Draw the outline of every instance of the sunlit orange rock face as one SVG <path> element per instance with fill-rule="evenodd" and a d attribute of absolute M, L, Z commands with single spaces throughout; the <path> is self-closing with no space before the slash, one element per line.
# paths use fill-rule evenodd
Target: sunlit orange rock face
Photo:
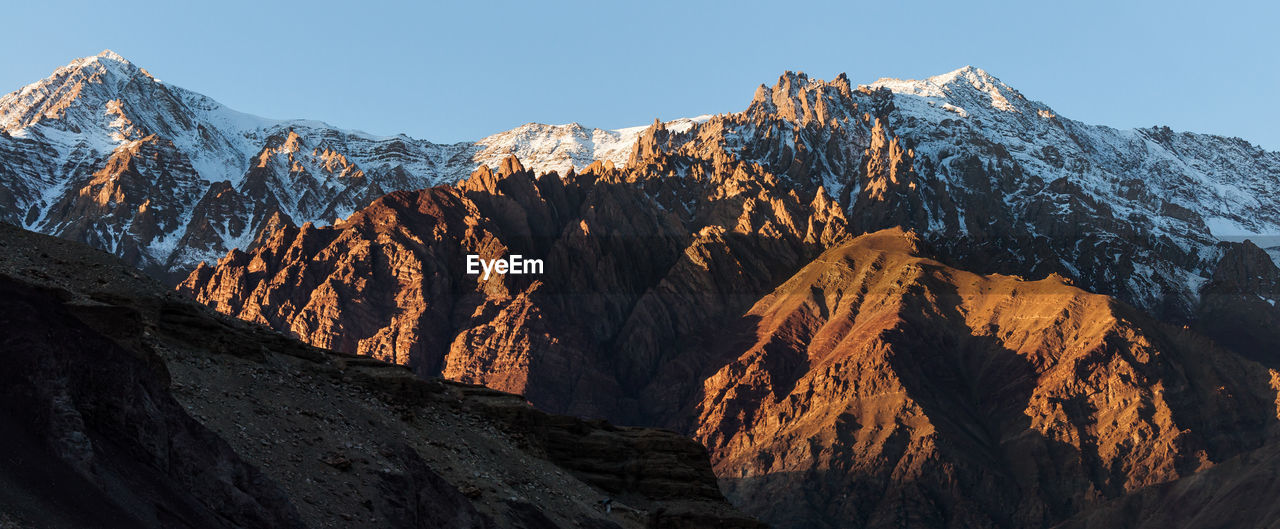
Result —
<path fill-rule="evenodd" d="M 782 526 L 933 527 L 1046 527 L 1110 498 L 1185 476 L 1261 444 L 1276 420 L 1276 389 L 1269 369 L 1209 345 L 1206 340 L 1151 322 L 1130 307 L 1065 284 L 1058 276 L 1032 282 L 1001 275 L 983 276 L 951 268 L 927 257 L 914 234 L 888 229 L 831 248 L 750 309 L 724 340 L 731 360 L 705 380 L 692 432 L 707 445 L 729 496 Z"/>

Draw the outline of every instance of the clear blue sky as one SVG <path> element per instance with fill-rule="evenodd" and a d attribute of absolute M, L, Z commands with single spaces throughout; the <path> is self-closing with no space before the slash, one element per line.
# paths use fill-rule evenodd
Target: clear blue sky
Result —
<path fill-rule="evenodd" d="M 274 118 L 309 118 L 379 134 L 403 133 L 435 141 L 474 139 L 531 121 L 617 128 L 662 119 L 743 110 L 757 84 L 774 82 L 784 69 L 801 70 L 826 80 L 843 71 L 857 84 L 884 76 L 920 78 L 972 63 L 1070 118 L 1120 127 L 1166 124 L 1176 129 L 1238 136 L 1280 151 L 1280 27 L 1280 10 L 1267 2 L 1215 1 L 1202 6 L 1116 0 L 1101 2 L 868 2 L 514 2 L 384 3 L 340 4 L 321 1 L 291 4 L 262 0 L 189 7 L 185 3 L 24 2 L 6 7 L 2 34 L 6 50 L 0 56 L 0 93 L 41 78 L 72 59 L 111 48 L 167 82 L 204 93 L 238 110 Z"/>

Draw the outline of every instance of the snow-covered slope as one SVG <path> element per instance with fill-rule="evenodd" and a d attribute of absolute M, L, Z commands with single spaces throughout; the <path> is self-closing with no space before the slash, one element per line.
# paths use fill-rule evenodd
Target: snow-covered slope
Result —
<path fill-rule="evenodd" d="M 612 131 L 585 128 L 576 124 L 554 126 L 530 124 L 471 143 L 438 144 L 401 135 L 385 137 L 338 129 L 318 121 L 265 119 L 229 109 L 207 97 L 163 82 L 116 54 L 106 50 L 97 56 L 77 59 L 46 78 L 0 98 L 0 219 L 42 232 L 80 240 L 111 251 L 137 265 L 158 272 L 179 272 L 250 242 L 264 224 L 272 219 L 326 224 L 369 203 L 375 197 L 394 190 L 422 188 L 458 180 L 483 163 L 496 167 L 507 154 L 517 154 L 527 166 L 539 171 L 563 171 L 605 158 L 623 164 L 641 127 Z"/>
<path fill-rule="evenodd" d="M 1047 193 L 1043 184 L 1062 182 L 1066 200 L 1054 200 L 1062 219 L 1083 212 L 1116 224 L 1112 236 L 1144 240 L 1143 246 L 1151 253 L 1128 256 L 1110 254 L 1111 261 L 1131 260 L 1133 271 L 1127 278 L 1096 277 L 1091 281 L 1108 285 L 1104 290 L 1129 291 L 1128 299 L 1142 306 L 1155 307 L 1177 296 L 1194 303 L 1197 288 L 1210 277 L 1217 253 L 1216 243 L 1227 236 L 1247 234 L 1280 235 L 1280 153 L 1268 152 L 1241 139 L 1170 131 L 1167 127 L 1127 130 L 1085 124 L 1059 116 L 1046 105 L 1032 101 L 980 69 L 969 67 L 923 81 L 880 80 L 870 86 L 887 88 L 894 93 L 897 110 L 891 124 L 898 134 L 913 139 L 917 159 L 931 161 L 935 177 L 953 186 L 962 186 L 963 157 L 976 152 L 955 143 L 955 136 L 965 137 L 969 145 L 985 143 L 1004 149 L 998 156 L 1022 175 L 1036 177 L 1025 181 L 1000 198 L 1023 220 L 1029 235 L 1053 238 L 1054 233 L 1040 233 L 1035 214 L 1024 207 Z M 1069 249 L 1058 259 L 1073 276 L 1090 276 L 1075 262 Z M 950 119 L 951 139 L 935 136 L 936 124 Z M 962 233 L 972 228 L 960 225 Z"/>
<path fill-rule="evenodd" d="M 246 159 L 255 150 L 265 131 L 279 123 L 229 110 L 209 98 L 164 83 L 112 52 L 106 50 L 97 56 L 78 59 L 55 71 L 51 76 L 0 98 L 0 128 L 15 138 L 41 140 L 58 154 L 60 160 L 86 156 L 90 152 L 110 152 L 121 145 L 149 134 L 161 135 L 189 157 L 194 167 L 210 180 L 239 180 Z"/>
<path fill-rule="evenodd" d="M 1280 194 L 1276 187 L 1280 172 L 1280 153 L 1268 152 L 1241 139 L 1189 133 L 1174 133 L 1166 127 L 1131 130 L 1089 125 L 1061 117 L 1044 104 L 1030 100 L 980 69 L 968 67 L 922 81 L 882 79 L 869 86 L 891 89 L 899 114 L 908 118 L 894 125 L 899 134 L 921 138 L 915 150 L 924 156 L 956 155 L 947 145 L 955 142 L 916 133 L 932 131 L 934 124 L 949 119 L 968 134 L 974 134 L 1005 147 L 1013 161 L 1046 181 L 1068 178 L 1098 197 L 1121 197 L 1132 193 L 1135 185 L 1145 189 L 1144 200 L 1120 200 L 1143 214 L 1156 215 L 1167 205 L 1184 208 L 1200 217 L 1194 227 L 1210 229 L 1195 235 L 1280 234 Z M 1168 224 L 1152 228 L 1169 229 Z"/>

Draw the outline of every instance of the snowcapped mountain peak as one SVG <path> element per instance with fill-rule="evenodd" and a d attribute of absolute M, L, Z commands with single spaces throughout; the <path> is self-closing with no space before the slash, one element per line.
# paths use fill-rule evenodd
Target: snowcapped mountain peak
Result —
<path fill-rule="evenodd" d="M 60 70 L 95 69 L 100 72 L 122 73 L 127 75 L 139 71 L 135 65 L 115 52 L 107 49 L 96 55 L 83 57 L 74 60 L 54 73 L 55 77 Z"/>
<path fill-rule="evenodd" d="M 966 65 L 953 71 L 931 77 L 927 80 L 939 85 L 946 85 L 961 80 L 972 83 L 993 84 L 1003 84 L 999 79 L 980 68 L 970 65 Z"/>
<path fill-rule="evenodd" d="M 920 80 L 908 80 L 892 78 L 882 78 L 869 85 L 874 88 L 886 88 L 896 94 L 933 99 L 936 104 L 958 109 L 963 116 L 988 108 L 1006 112 L 1036 113 L 1047 108 L 1040 104 L 1027 100 L 1023 95 L 994 76 L 979 68 L 972 66 L 965 66 L 950 72 Z"/>
<path fill-rule="evenodd" d="M 88 75 L 96 74 L 110 76 L 110 81 L 123 82 L 135 77 L 141 76 L 151 78 L 141 69 L 123 57 L 108 49 L 96 55 L 80 58 L 72 61 L 66 66 L 57 70 L 51 78 L 57 78 L 59 73 L 65 70 L 69 73 L 78 71 Z"/>
<path fill-rule="evenodd" d="M 96 57 L 123 63 L 127 64 L 131 64 L 129 61 L 115 52 L 109 49 L 105 49 L 96 55 Z"/>
<path fill-rule="evenodd" d="M 12 132 L 50 121 L 92 121 L 94 117 L 86 114 L 103 114 L 102 110 L 110 101 L 122 98 L 122 93 L 131 88 L 145 91 L 148 85 L 160 84 L 147 73 L 113 52 L 106 50 L 98 55 L 76 59 L 57 69 L 47 78 L 30 84 L 0 98 L 0 130 Z"/>
<path fill-rule="evenodd" d="M 47 144 L 56 151 L 58 160 L 105 157 L 128 140 L 155 134 L 175 144 L 203 177 L 212 180 L 237 179 L 244 170 L 249 155 L 256 151 L 261 129 L 272 122 L 235 113 L 201 95 L 161 83 L 144 70 L 109 49 L 97 55 L 77 59 L 54 71 L 50 76 L 0 98 L 0 128 L 16 137 L 33 139 Z"/>
<path fill-rule="evenodd" d="M 106 49 L 96 55 L 79 58 L 72 61 L 62 69 L 95 69 L 100 72 L 108 72 L 130 76 L 141 72 L 141 69 L 122 56 L 109 49 Z"/>

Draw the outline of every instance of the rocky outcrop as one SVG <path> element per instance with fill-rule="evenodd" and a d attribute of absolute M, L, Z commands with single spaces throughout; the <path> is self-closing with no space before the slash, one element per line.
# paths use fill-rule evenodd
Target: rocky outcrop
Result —
<path fill-rule="evenodd" d="M 0 523 L 17 527 L 435 527 L 762 528 L 725 502 L 718 490 L 705 449 L 673 432 L 616 426 L 538 412 L 519 397 L 479 387 L 419 378 L 401 366 L 310 347 L 271 331 L 222 316 L 177 295 L 103 252 L 0 224 L 0 314 L 6 363 L 0 419 L 6 456 L 0 463 Z"/>
<path fill-rule="evenodd" d="M 1198 309 L 1195 327 L 1219 342 L 1232 347 L 1273 368 L 1280 368 L 1280 308 L 1276 305 L 1280 298 L 1280 269 L 1266 252 L 1249 241 L 1238 243 L 1221 243 L 1222 255 L 1214 270 L 1212 277 L 1200 290 L 1201 303 Z"/>
<path fill-rule="evenodd" d="M 706 451 L 702 446 L 672 432 L 644 428 L 616 427 L 599 420 L 592 421 L 564 416 L 549 416 L 534 409 L 517 396 L 478 387 L 463 388 L 462 392 L 466 405 L 488 417 L 496 417 L 507 431 L 517 435 L 529 450 L 569 470 L 574 476 L 610 494 L 609 502 L 642 506 L 648 513 L 646 520 L 648 527 L 694 528 L 709 527 L 730 527 L 755 528 L 765 526 L 739 514 L 721 503 L 724 498 L 719 488 Z"/>

